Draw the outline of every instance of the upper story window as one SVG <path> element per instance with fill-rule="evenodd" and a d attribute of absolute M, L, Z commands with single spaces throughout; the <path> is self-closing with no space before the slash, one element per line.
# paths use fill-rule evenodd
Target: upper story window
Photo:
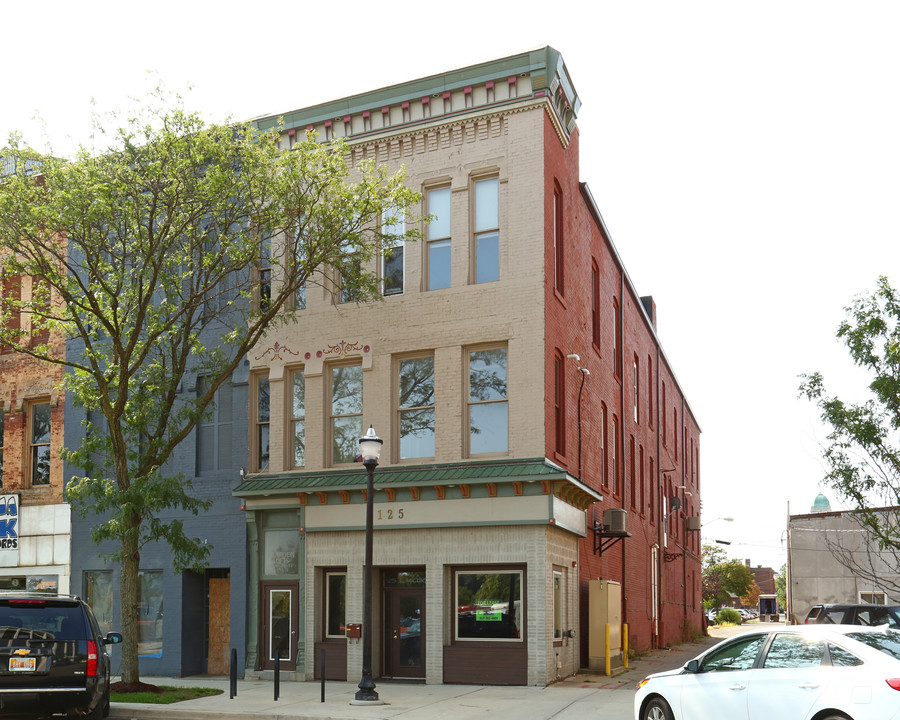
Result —
<path fill-rule="evenodd" d="M 51 453 L 50 449 L 51 435 L 51 412 L 50 401 L 29 402 L 27 411 L 28 415 L 29 473 L 30 486 L 50 485 L 50 465 Z"/>
<path fill-rule="evenodd" d="M 652 428 L 654 424 L 653 415 L 653 399 L 655 387 L 653 382 L 652 361 L 651 357 L 648 354 L 647 363 L 647 391 L 648 401 L 647 405 L 648 409 L 648 425 Z"/>
<path fill-rule="evenodd" d="M 18 275 L 11 277 L 5 277 L 2 282 L 2 299 L 11 303 L 18 303 L 21 299 L 21 279 Z M 11 330 L 19 330 L 21 327 L 21 315 L 18 309 L 12 308 L 5 324 Z M 0 354 L 4 354 L 15 352 L 14 348 L 3 344 L 0 348 Z"/>
<path fill-rule="evenodd" d="M 610 450 L 611 480 L 610 479 L 612 494 L 619 495 L 619 467 L 618 458 L 619 436 L 619 425 L 617 417 L 613 415 L 612 420 L 612 434 Z"/>
<path fill-rule="evenodd" d="M 253 465 L 255 470 L 262 471 L 269 469 L 270 453 L 270 389 L 268 375 L 256 375 L 255 380 L 256 400 L 254 410 L 254 423 L 255 427 L 253 452 L 255 461 Z"/>
<path fill-rule="evenodd" d="M 633 359 L 633 412 L 635 424 L 638 424 L 640 420 L 639 415 L 639 361 L 636 354 Z"/>
<path fill-rule="evenodd" d="M 399 454 L 401 459 L 435 457 L 435 407 L 434 384 L 434 356 L 421 357 L 400 359 L 398 363 L 398 398 Z"/>
<path fill-rule="evenodd" d="M 599 350 L 601 346 L 600 302 L 600 271 L 595 261 L 592 265 L 592 281 L 591 288 L 592 296 L 591 300 L 592 326 L 592 341 L 594 346 Z"/>
<path fill-rule="evenodd" d="M 206 415 L 197 422 L 196 469 L 198 474 L 232 467 L 233 387 L 229 381 L 225 381 L 217 390 Z M 197 396 L 204 395 L 208 387 L 207 378 L 199 377 L 197 383 Z"/>
<path fill-rule="evenodd" d="M 614 330 L 612 337 L 613 343 L 613 353 L 614 373 L 616 377 L 621 378 L 623 370 L 622 344 L 622 337 L 621 332 L 622 328 L 621 319 L 621 309 L 617 298 L 613 298 Z"/>
<path fill-rule="evenodd" d="M 555 433 L 555 451 L 561 455 L 565 455 L 566 448 L 565 437 L 566 432 L 565 423 L 565 361 L 561 353 L 556 351 L 554 361 L 554 411 Z"/>
<path fill-rule="evenodd" d="M 565 260 L 563 226 L 563 213 L 562 190 L 558 185 L 555 184 L 553 198 L 553 213 L 552 222 L 554 257 L 554 288 L 562 295 L 564 295 L 565 289 L 565 283 L 564 260 Z"/>
<path fill-rule="evenodd" d="M 506 453 L 508 449 L 508 436 L 507 349 L 503 347 L 469 351 L 468 391 L 469 455 L 492 453 Z"/>
<path fill-rule="evenodd" d="M 450 186 L 427 190 L 427 213 L 433 217 L 428 225 L 426 233 L 427 289 L 432 290 L 451 287 L 451 273 Z"/>
<path fill-rule="evenodd" d="M 383 292 L 384 296 L 402 294 L 404 290 L 404 242 L 405 222 L 402 210 L 395 208 L 389 208 L 384 211 L 382 218 L 382 232 L 384 236 L 384 244 L 382 262 L 382 272 Z"/>
<path fill-rule="evenodd" d="M 340 303 L 359 302 L 361 295 L 360 288 L 357 279 L 361 272 L 361 262 L 358 245 L 349 242 L 342 250 L 342 265 L 339 272 L 338 285 L 338 295 Z"/>
<path fill-rule="evenodd" d="M 272 242 L 270 236 L 260 238 L 259 249 L 260 247 L 258 277 L 259 281 L 258 288 L 258 297 L 259 309 L 264 312 L 268 310 L 271 304 L 272 284 Z"/>
<path fill-rule="evenodd" d="M 363 433 L 362 422 L 363 400 L 363 377 L 361 365 L 338 365 L 330 367 L 330 417 L 329 430 L 331 438 L 331 464 L 334 465 L 354 462 L 359 454 L 358 442 Z"/>
<path fill-rule="evenodd" d="M 607 422 L 606 407 L 604 403 L 601 403 L 600 412 L 600 453 L 601 475 L 601 482 L 603 487 L 608 487 L 608 466 L 607 459 L 608 455 L 607 450 L 608 445 L 607 432 Z"/>
<path fill-rule="evenodd" d="M 306 284 L 304 283 L 295 290 L 293 298 L 293 307 L 296 309 L 305 309 L 307 299 Z M 301 220 L 294 225 L 291 231 L 294 236 L 294 241 L 296 245 L 295 253 L 302 258 L 305 258 L 303 241 L 301 237 Z"/>
<path fill-rule="evenodd" d="M 292 426 L 291 431 L 292 463 L 293 467 L 305 467 L 305 376 L 302 370 L 292 370 L 290 374 L 291 382 L 291 420 Z"/>
<path fill-rule="evenodd" d="M 474 185 L 475 206 L 474 211 L 474 231 L 475 283 L 481 283 L 499 280 L 499 179 L 495 177 L 476 181 Z"/>

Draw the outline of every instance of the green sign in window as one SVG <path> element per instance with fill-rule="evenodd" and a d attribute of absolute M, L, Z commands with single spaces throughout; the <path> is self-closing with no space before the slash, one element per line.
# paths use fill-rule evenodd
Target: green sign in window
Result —
<path fill-rule="evenodd" d="M 498 611 L 487 611 L 477 610 L 476 613 L 476 621 L 482 622 L 487 621 L 502 621 L 502 612 Z"/>

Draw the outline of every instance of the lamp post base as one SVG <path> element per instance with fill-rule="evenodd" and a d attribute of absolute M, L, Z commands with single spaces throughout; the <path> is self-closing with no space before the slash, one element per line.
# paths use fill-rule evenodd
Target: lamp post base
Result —
<path fill-rule="evenodd" d="M 373 705 L 381 705 L 386 703 L 379 698 L 378 694 L 373 687 L 372 688 L 360 689 L 356 692 L 354 699 L 350 701 L 350 705 L 356 706 Z"/>

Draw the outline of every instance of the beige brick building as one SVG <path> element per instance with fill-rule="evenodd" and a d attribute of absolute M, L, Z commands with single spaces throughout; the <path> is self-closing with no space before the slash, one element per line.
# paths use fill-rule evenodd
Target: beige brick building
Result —
<path fill-rule="evenodd" d="M 250 472 L 233 494 L 243 499 L 248 524 L 249 564 L 247 670 L 265 672 L 273 667 L 276 651 L 299 679 L 319 677 L 323 670 L 329 679 L 356 679 L 363 655 L 357 632 L 363 616 L 365 470 L 355 461 L 358 437 L 371 425 L 385 443 L 375 478 L 373 669 L 375 676 L 442 682 L 545 685 L 583 666 L 580 559 L 593 541 L 594 511 L 603 499 L 599 474 L 575 449 L 581 423 L 577 381 L 564 376 L 586 377 L 561 338 L 571 332 L 590 335 L 590 285 L 579 250 L 597 230 L 578 183 L 576 114 L 580 103 L 560 54 L 550 47 L 284 114 L 284 147 L 311 128 L 322 141 L 346 137 L 354 164 L 370 158 L 407 171 L 406 185 L 422 192 L 423 239 L 377 261 L 384 281 L 384 301 L 359 305 L 347 299 L 335 277 L 325 273 L 307 287 L 294 321 L 273 331 L 250 356 Z M 547 312 L 550 301 L 579 308 L 561 323 Z M 580 236 L 579 222 L 594 229 Z"/>

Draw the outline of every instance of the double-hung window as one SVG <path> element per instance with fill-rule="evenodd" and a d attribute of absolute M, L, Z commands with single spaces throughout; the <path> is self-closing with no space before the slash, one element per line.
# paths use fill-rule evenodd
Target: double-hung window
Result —
<path fill-rule="evenodd" d="M 255 455 L 255 469 L 261 471 L 267 470 L 269 466 L 270 455 L 269 446 L 270 422 L 270 393 L 269 378 L 264 375 L 257 375 L 255 384 L 256 388 L 255 427 L 255 445 L 254 449 Z"/>
<path fill-rule="evenodd" d="M 354 462 L 359 454 L 358 442 L 363 433 L 362 422 L 363 400 L 363 377 L 361 365 L 337 365 L 330 368 L 330 429 L 332 450 L 331 464 L 335 465 Z"/>
<path fill-rule="evenodd" d="M 260 311 L 264 312 L 268 310 L 271 304 L 272 284 L 272 265 L 271 261 L 272 251 L 272 245 L 271 236 L 260 237 L 259 247 L 260 249 L 259 256 L 258 277 L 259 281 L 258 288 L 258 302 Z"/>
<path fill-rule="evenodd" d="M 400 451 L 400 459 L 434 457 L 435 453 L 434 356 L 399 359 L 398 364 L 398 415 Z"/>
<path fill-rule="evenodd" d="M 211 404 L 206 413 L 197 424 L 196 466 L 198 474 L 206 472 L 231 468 L 233 409 L 233 388 L 230 381 L 225 381 L 217 390 Z M 200 397 L 207 391 L 208 385 L 206 378 L 200 377 L 197 383 L 197 393 Z"/>
<path fill-rule="evenodd" d="M 499 180 L 495 177 L 475 181 L 474 186 L 475 207 L 474 216 L 475 283 L 481 283 L 499 280 Z"/>
<path fill-rule="evenodd" d="M 451 287 L 451 250 L 450 205 L 451 192 L 450 186 L 428 189 L 427 194 L 428 213 L 432 216 L 431 222 L 427 224 L 426 240 L 428 289 L 432 290 Z"/>
<path fill-rule="evenodd" d="M 305 376 L 302 370 L 294 370 L 290 373 L 291 377 L 292 437 L 292 462 L 294 467 L 305 467 Z"/>
<path fill-rule="evenodd" d="M 49 401 L 31 402 L 28 406 L 29 454 L 29 476 L 31 486 L 41 486 L 50 484 L 50 465 L 51 453 L 50 449 L 51 435 L 51 409 Z"/>
<path fill-rule="evenodd" d="M 361 295 L 360 281 L 361 267 L 361 260 L 359 250 L 359 246 L 354 243 L 348 243 L 342 250 L 342 263 L 339 273 L 339 303 L 359 302 Z"/>
<path fill-rule="evenodd" d="M 389 208 L 384 211 L 382 218 L 383 251 L 382 266 L 382 272 L 383 294 L 386 296 L 402 294 L 404 290 L 404 243 L 405 223 L 402 209 L 396 208 Z"/>
<path fill-rule="evenodd" d="M 507 348 L 502 347 L 469 351 L 468 395 L 469 451 L 470 455 L 490 453 L 505 453 L 508 449 L 508 404 L 507 381 Z"/>

